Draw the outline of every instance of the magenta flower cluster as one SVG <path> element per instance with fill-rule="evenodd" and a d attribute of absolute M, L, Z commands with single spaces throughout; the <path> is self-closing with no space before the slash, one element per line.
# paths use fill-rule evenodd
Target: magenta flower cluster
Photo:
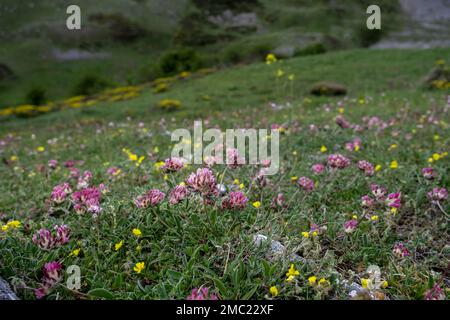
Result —
<path fill-rule="evenodd" d="M 69 242 L 70 238 L 70 234 L 71 230 L 67 225 L 54 225 L 54 232 L 44 228 L 41 228 L 38 232 L 33 235 L 32 240 L 38 247 L 44 250 L 49 250 L 55 247 L 61 246 Z"/>

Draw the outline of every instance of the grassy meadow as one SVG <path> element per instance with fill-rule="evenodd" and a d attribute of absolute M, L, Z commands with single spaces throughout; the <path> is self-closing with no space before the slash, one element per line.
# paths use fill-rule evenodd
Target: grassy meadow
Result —
<path fill-rule="evenodd" d="M 73 33 L 65 28 L 66 8 L 73 1 L 29 1 L 1 0 L 0 15 L 0 273 L 20 299 L 177 299 L 200 300 L 254 299 L 279 300 L 443 300 L 449 298 L 449 202 L 450 48 L 368 50 L 371 45 L 412 23 L 397 1 L 377 1 L 383 9 L 383 33 L 370 33 L 365 26 L 367 1 L 257 0 L 233 1 L 169 0 L 76 1 L 82 10 L 82 31 Z M 172 156 L 171 133 L 177 129 L 194 130 L 194 121 L 202 121 L 203 129 L 268 129 L 267 142 L 274 138 L 269 128 L 279 133 L 280 168 L 275 175 L 264 175 L 268 162 L 255 165 L 217 164 L 208 157 L 202 166 Z M 192 149 L 198 142 L 181 140 L 182 144 Z"/>

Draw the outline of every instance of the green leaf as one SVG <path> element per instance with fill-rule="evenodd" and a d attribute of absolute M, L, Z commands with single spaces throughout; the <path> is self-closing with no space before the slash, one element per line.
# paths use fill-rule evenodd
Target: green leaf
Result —
<path fill-rule="evenodd" d="M 251 299 L 253 295 L 254 295 L 258 288 L 258 286 L 254 286 L 253 288 L 244 295 L 242 296 L 242 300 L 247 300 Z"/>
<path fill-rule="evenodd" d="M 87 294 L 90 296 L 98 298 L 110 299 L 114 299 L 114 294 L 106 289 L 102 288 L 97 288 L 90 290 Z"/>

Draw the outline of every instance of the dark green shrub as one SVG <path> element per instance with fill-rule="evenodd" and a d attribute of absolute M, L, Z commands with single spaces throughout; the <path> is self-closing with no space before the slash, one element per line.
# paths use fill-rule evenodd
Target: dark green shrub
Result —
<path fill-rule="evenodd" d="M 173 75 L 185 71 L 194 71 L 202 67 L 202 63 L 201 59 L 195 50 L 188 48 L 179 48 L 181 49 L 171 51 L 163 55 L 160 61 L 159 67 L 164 75 Z"/>
<path fill-rule="evenodd" d="M 27 93 L 25 98 L 27 103 L 32 105 L 39 106 L 44 104 L 47 102 L 46 91 L 44 88 L 38 87 L 33 87 Z"/>
<path fill-rule="evenodd" d="M 364 26 L 364 27 L 358 30 L 357 35 L 357 40 L 360 46 L 366 48 L 380 41 L 383 36 L 383 31 L 379 29 L 375 29 L 371 30 Z"/>
<path fill-rule="evenodd" d="M 76 85 L 74 89 L 74 94 L 77 95 L 91 95 L 99 92 L 111 86 L 112 84 L 96 75 L 85 75 Z"/>
<path fill-rule="evenodd" d="M 325 47 L 322 43 L 312 43 L 303 48 L 295 50 L 294 56 L 303 56 L 320 54 L 324 53 L 327 51 Z"/>

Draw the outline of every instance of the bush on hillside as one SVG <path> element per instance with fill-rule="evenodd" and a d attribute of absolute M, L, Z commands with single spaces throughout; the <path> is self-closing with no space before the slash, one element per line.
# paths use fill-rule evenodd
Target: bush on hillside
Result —
<path fill-rule="evenodd" d="M 175 50 L 171 51 L 163 55 L 160 61 L 159 67 L 164 75 L 173 75 L 185 71 L 194 71 L 202 67 L 202 61 L 200 57 L 194 49 L 188 48 L 182 48 Z"/>
<path fill-rule="evenodd" d="M 113 85 L 109 82 L 96 75 L 90 74 L 86 75 L 82 78 L 80 80 L 76 85 L 74 89 L 74 94 L 77 95 L 91 95 L 99 92 Z"/>
<path fill-rule="evenodd" d="M 25 100 L 26 98 L 26 102 L 32 105 L 39 106 L 44 104 L 47 102 L 47 98 L 46 91 L 44 88 L 40 87 L 37 86 L 30 89 L 26 95 Z"/>

